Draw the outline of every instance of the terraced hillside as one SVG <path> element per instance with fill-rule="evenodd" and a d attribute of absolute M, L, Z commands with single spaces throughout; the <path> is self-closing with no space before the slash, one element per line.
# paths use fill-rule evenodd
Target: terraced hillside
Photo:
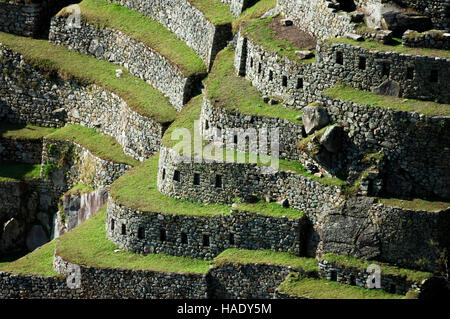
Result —
<path fill-rule="evenodd" d="M 434 298 L 448 294 L 450 235 L 450 61 L 448 20 L 438 6 L 419 6 L 416 1 L 390 2 L 385 0 L 327 1 L 241 0 L 84 0 L 78 3 L 20 2 L 0 1 L 0 298 L 74 298 L 303 299 L 389 299 Z M 380 17 L 372 15 L 371 5 L 386 13 Z M 4 10 L 18 18 L 13 26 Z"/>

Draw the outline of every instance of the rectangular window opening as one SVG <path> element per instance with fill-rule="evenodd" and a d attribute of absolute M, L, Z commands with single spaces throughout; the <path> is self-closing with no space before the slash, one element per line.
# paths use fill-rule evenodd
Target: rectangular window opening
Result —
<path fill-rule="evenodd" d="M 216 175 L 215 182 L 215 187 L 218 188 L 222 188 L 222 175 Z"/>
<path fill-rule="evenodd" d="M 383 63 L 382 66 L 382 76 L 389 76 L 390 72 L 390 64 L 388 63 Z"/>
<path fill-rule="evenodd" d="M 360 56 L 359 59 L 359 64 L 358 66 L 360 70 L 365 70 L 366 68 L 366 57 Z"/>
<path fill-rule="evenodd" d="M 283 87 L 287 87 L 287 83 L 288 81 L 287 76 L 283 76 L 282 79 L 282 85 Z"/>
<path fill-rule="evenodd" d="M 175 170 L 174 173 L 173 180 L 179 182 L 180 182 L 181 177 L 180 172 L 181 171 Z"/>
<path fill-rule="evenodd" d="M 273 79 L 273 72 L 271 69 L 269 72 L 269 81 L 272 81 Z"/>
<path fill-rule="evenodd" d="M 198 173 L 194 173 L 194 185 L 200 185 L 200 174 Z"/>
<path fill-rule="evenodd" d="M 203 246 L 208 247 L 210 246 L 210 236 L 208 235 L 203 235 Z"/>
<path fill-rule="evenodd" d="M 143 228 L 142 226 L 138 228 L 138 239 L 144 239 L 145 235 L 145 233 L 144 226 Z"/>
<path fill-rule="evenodd" d="M 414 77 L 414 67 L 408 67 L 407 70 L 407 79 L 412 80 Z"/>
<path fill-rule="evenodd" d="M 435 83 L 439 82 L 438 81 L 439 76 L 438 75 L 438 70 L 431 70 L 430 77 L 430 82 Z"/>
<path fill-rule="evenodd" d="M 165 242 L 166 240 L 166 230 L 164 229 L 160 229 L 160 240 L 161 242 Z"/>
<path fill-rule="evenodd" d="M 299 89 L 303 89 L 304 83 L 303 85 L 303 80 L 302 78 L 298 78 L 297 80 L 297 84 L 296 88 Z"/>
<path fill-rule="evenodd" d="M 339 51 L 337 51 L 336 54 L 336 63 L 341 65 L 345 64 L 343 62 L 343 53 Z"/>
<path fill-rule="evenodd" d="M 187 234 L 183 232 L 181 234 L 181 243 L 184 244 L 188 244 L 188 241 Z"/>
<path fill-rule="evenodd" d="M 113 231 L 115 227 L 115 220 L 113 219 L 111 219 L 111 231 Z"/>
<path fill-rule="evenodd" d="M 122 235 L 126 235 L 126 225 L 124 224 L 122 224 L 121 233 Z"/>

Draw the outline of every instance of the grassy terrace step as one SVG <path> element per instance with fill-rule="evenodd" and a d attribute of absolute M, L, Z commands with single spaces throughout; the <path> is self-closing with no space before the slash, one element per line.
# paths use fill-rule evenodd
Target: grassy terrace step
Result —
<path fill-rule="evenodd" d="M 291 267 L 295 269 L 301 269 L 308 273 L 316 273 L 318 270 L 318 264 L 316 259 L 314 258 L 299 257 L 290 253 L 284 252 L 277 252 L 270 250 L 254 250 L 238 249 L 232 248 L 224 251 L 215 258 L 213 262 L 214 265 L 219 267 L 228 263 L 239 264 L 261 264 Z"/>
<path fill-rule="evenodd" d="M 281 293 L 296 297 L 303 297 L 315 299 L 401 299 L 405 297 L 401 295 L 392 294 L 380 289 L 367 289 L 360 287 L 347 285 L 337 282 L 311 278 L 303 277 L 296 274 L 290 274 L 288 278 L 282 283 L 278 289 Z"/>
<path fill-rule="evenodd" d="M 450 59 L 450 50 L 444 50 L 424 48 L 416 48 L 406 47 L 401 45 L 401 40 L 396 39 L 392 45 L 388 45 L 380 43 L 370 39 L 367 39 L 363 41 L 357 41 L 343 37 L 339 38 L 330 38 L 325 41 L 331 43 L 341 43 L 359 47 L 372 51 L 379 51 L 392 52 L 400 54 L 406 54 L 420 56 L 437 57 L 441 58 Z"/>
<path fill-rule="evenodd" d="M 104 160 L 116 163 L 122 163 L 134 166 L 140 162 L 125 154 L 121 145 L 113 137 L 99 133 L 93 129 L 78 125 L 68 125 L 45 137 L 52 140 L 71 141 L 81 145 L 90 151 L 94 155 Z"/>
<path fill-rule="evenodd" d="M 45 277 L 54 277 L 56 276 L 60 277 L 60 275 L 54 271 L 52 266 L 55 246 L 57 240 L 54 240 L 38 248 L 32 252 L 0 269 L 0 271 L 4 271 L 10 273 L 18 275 L 33 275 Z"/>
<path fill-rule="evenodd" d="M 202 101 L 203 96 L 197 96 L 188 103 L 180 113 L 178 117 L 166 131 L 162 141 L 163 145 L 170 148 L 174 148 L 180 141 L 171 139 L 171 136 L 175 129 L 180 128 L 184 128 L 189 130 L 192 137 L 194 136 L 194 121 L 199 119 L 201 111 Z M 327 177 L 319 178 L 308 172 L 301 163 L 283 159 L 279 159 L 279 170 L 284 171 L 291 171 L 309 178 L 329 186 L 345 186 L 347 185 L 346 181 L 336 178 Z M 216 148 L 212 153 L 213 158 L 221 153 L 224 153 L 228 150 L 220 148 Z M 257 156 L 258 165 L 269 165 L 266 157 L 264 158 Z M 194 137 L 190 142 L 192 143 L 191 147 L 192 155 L 196 155 L 194 152 Z M 235 159 L 237 158 L 238 154 L 243 154 L 236 151 L 230 151 Z M 249 163 L 249 154 L 245 152 L 245 163 Z M 200 141 L 204 146 L 210 143 L 205 140 Z M 228 157 L 223 156 L 223 158 L 228 160 Z M 201 136 L 199 132 L 197 136 Z"/>
<path fill-rule="evenodd" d="M 18 124 L 6 122 L 0 122 L 0 138 L 20 140 L 40 140 L 45 136 L 52 133 L 57 129 L 54 128 L 49 128 L 36 126 L 25 124 Z"/>
<path fill-rule="evenodd" d="M 331 253 L 329 253 L 322 256 L 322 259 L 334 264 L 336 264 L 345 267 L 351 267 L 359 269 L 364 272 L 370 264 L 377 264 L 381 267 L 381 271 L 382 275 L 393 275 L 403 277 L 410 281 L 419 281 L 433 277 L 432 273 L 425 272 L 402 268 L 383 263 L 376 261 L 365 260 L 343 255 L 339 255 Z"/>
<path fill-rule="evenodd" d="M 164 272 L 200 274 L 205 274 L 209 269 L 209 261 L 182 257 L 178 257 L 162 254 L 156 254 L 142 255 L 124 251 L 114 252 L 118 247 L 107 239 L 105 229 L 106 209 L 101 209 L 95 215 L 73 230 L 61 236 L 57 242 L 57 253 L 65 260 L 76 264 L 85 265 L 98 268 L 114 268 L 138 270 L 144 270 Z"/>
<path fill-rule="evenodd" d="M 405 209 L 417 211 L 426 211 L 435 212 L 445 210 L 450 208 L 450 202 L 429 201 L 420 199 L 414 199 L 408 200 L 392 198 L 379 198 L 378 201 L 383 204 L 390 207 L 399 207 Z"/>
<path fill-rule="evenodd" d="M 275 31 L 269 26 L 269 24 L 275 16 L 274 16 L 262 19 L 262 18 L 242 22 L 241 27 L 241 32 L 243 36 L 247 37 L 264 48 L 279 55 L 284 56 L 300 64 L 311 63 L 316 61 L 315 57 L 307 59 L 299 59 L 294 51 L 305 50 L 305 48 L 298 48 L 288 41 L 277 36 Z"/>
<path fill-rule="evenodd" d="M 32 164 L 13 162 L 8 162 L 0 161 L 0 182 L 4 182 L 24 180 L 38 179 L 40 176 L 41 164 Z"/>
<path fill-rule="evenodd" d="M 160 92 L 142 80 L 133 76 L 126 70 L 122 67 L 123 73 L 120 79 L 116 77 L 115 72 L 119 67 L 112 63 L 106 61 L 98 60 L 96 58 L 70 51 L 64 47 L 52 45 L 47 40 L 37 40 L 0 32 L 0 43 L 2 43 L 12 50 L 21 54 L 27 63 L 34 67 L 52 74 L 56 74 L 65 79 L 73 79 L 85 84 L 96 84 L 116 94 L 126 101 L 129 107 L 141 115 L 149 117 L 160 123 L 171 123 L 176 117 L 177 111 Z"/>
<path fill-rule="evenodd" d="M 236 76 L 234 65 L 234 51 L 230 48 L 226 48 L 217 55 L 211 72 L 205 81 L 205 85 L 207 89 L 207 96 L 211 103 L 224 108 L 229 111 L 249 115 L 280 118 L 299 124 L 303 123 L 295 118 L 303 114 L 298 110 L 292 109 L 278 105 L 270 105 L 263 101 L 261 93 L 244 78 Z"/>
<path fill-rule="evenodd" d="M 82 21 L 86 22 L 99 28 L 109 28 L 120 31 L 152 48 L 180 68 L 186 77 L 198 74 L 203 74 L 207 73 L 206 66 L 194 50 L 189 47 L 183 42 L 177 38 L 175 34 L 171 32 L 159 23 L 150 19 L 142 14 L 117 4 L 107 2 L 103 0 L 84 0 L 79 5 L 81 9 Z M 58 15 L 64 16 L 72 13 L 63 8 Z"/>
<path fill-rule="evenodd" d="M 277 3 L 277 0 L 259 0 L 253 5 L 244 10 L 238 18 L 232 23 L 233 29 L 233 33 L 239 32 L 239 28 L 242 22 L 248 20 L 258 18 L 260 17 L 268 11 L 276 7 Z"/>
<path fill-rule="evenodd" d="M 360 104 L 379 107 L 408 112 L 416 112 L 430 116 L 441 116 L 450 115 L 450 104 L 443 104 L 434 102 L 415 100 L 382 95 L 378 95 L 368 91 L 364 91 L 353 88 L 341 83 L 337 83 L 334 87 L 326 90 L 323 93 L 331 98 L 354 102 Z"/>
<path fill-rule="evenodd" d="M 230 7 L 224 4 L 219 0 L 185 0 L 188 2 L 198 9 L 198 10 L 202 12 L 205 18 L 215 25 L 222 25 L 232 23 L 234 18 L 230 11 Z"/>

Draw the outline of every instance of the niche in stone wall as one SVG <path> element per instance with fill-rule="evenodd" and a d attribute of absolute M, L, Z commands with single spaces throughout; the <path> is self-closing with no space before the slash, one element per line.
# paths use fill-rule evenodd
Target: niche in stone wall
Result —
<path fill-rule="evenodd" d="M 287 87 L 287 83 L 288 81 L 287 76 L 283 76 L 282 79 L 282 85 L 283 87 Z"/>
<path fill-rule="evenodd" d="M 229 243 L 230 245 L 234 245 L 235 244 L 234 235 L 235 234 L 231 233 L 229 235 Z"/>
<path fill-rule="evenodd" d="M 262 71 L 262 66 L 260 62 L 258 65 L 258 73 L 259 75 Z"/>
<path fill-rule="evenodd" d="M 215 187 L 218 188 L 222 188 L 222 175 L 216 175 L 215 182 Z"/>
<path fill-rule="evenodd" d="M 343 65 L 343 53 L 339 51 L 337 51 L 336 54 L 336 63 L 342 65 Z"/>
<path fill-rule="evenodd" d="M 382 76 L 389 76 L 390 74 L 390 63 L 387 62 L 383 62 L 382 65 Z"/>
<path fill-rule="evenodd" d="M 184 244 L 188 244 L 188 241 L 187 234 L 183 232 L 181 234 L 181 243 Z"/>
<path fill-rule="evenodd" d="M 210 236 L 205 234 L 203 236 L 203 246 L 208 247 L 210 246 Z"/>
<path fill-rule="evenodd" d="M 144 239 L 145 235 L 145 232 L 144 227 L 140 226 L 138 229 L 138 239 Z"/>
<path fill-rule="evenodd" d="M 297 84 L 296 88 L 299 89 L 303 89 L 304 85 L 303 80 L 302 78 L 298 78 L 297 80 Z"/>
<path fill-rule="evenodd" d="M 407 79 L 411 80 L 414 79 L 414 67 L 408 67 L 407 69 L 406 76 L 407 74 Z"/>
<path fill-rule="evenodd" d="M 439 79 L 439 74 L 438 70 L 434 69 L 432 71 L 431 69 L 430 76 L 430 82 L 433 83 L 437 83 Z"/>
<path fill-rule="evenodd" d="M 181 176 L 180 171 L 176 170 L 174 172 L 173 180 L 179 182 L 180 182 L 181 178 Z"/>
<path fill-rule="evenodd" d="M 354 275 L 350 275 L 349 282 L 350 285 L 356 285 L 355 275 L 354 277 Z"/>
<path fill-rule="evenodd" d="M 166 231 L 165 229 L 160 229 L 160 240 L 161 242 L 165 242 L 166 240 L 166 234 L 167 236 Z"/>
<path fill-rule="evenodd" d="M 200 174 L 198 173 L 194 173 L 194 182 L 193 180 L 194 185 L 200 185 Z"/>
<path fill-rule="evenodd" d="M 113 219 L 111 219 L 111 231 L 114 231 L 115 225 L 115 220 Z"/>
<path fill-rule="evenodd" d="M 162 180 L 165 180 L 166 172 L 165 168 L 163 168 L 162 175 Z"/>
<path fill-rule="evenodd" d="M 233 142 L 234 144 L 238 144 L 238 135 L 235 133 L 233 136 Z"/>
<path fill-rule="evenodd" d="M 362 56 L 359 56 L 358 68 L 361 70 L 365 70 L 366 68 L 366 57 Z"/>
<path fill-rule="evenodd" d="M 122 224 L 121 230 L 121 234 L 124 235 L 126 235 L 126 225 L 124 224 Z"/>
<path fill-rule="evenodd" d="M 254 62 L 253 56 L 252 58 L 251 56 L 250 63 L 250 67 L 253 68 Z"/>
<path fill-rule="evenodd" d="M 269 81 L 272 81 L 273 79 L 273 71 L 271 70 L 269 70 Z"/>

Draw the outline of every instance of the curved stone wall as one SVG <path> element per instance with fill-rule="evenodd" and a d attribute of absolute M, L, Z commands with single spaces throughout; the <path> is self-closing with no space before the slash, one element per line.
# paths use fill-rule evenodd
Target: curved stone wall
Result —
<path fill-rule="evenodd" d="M 296 25 L 300 26 L 317 37 L 321 39 L 340 36 L 353 32 L 356 25 L 351 22 L 351 17 L 346 11 L 337 11 L 329 6 L 330 1 L 324 0 L 316 0 L 312 1 L 308 0 L 277 0 L 277 7 L 280 13 L 293 20 Z"/>
<path fill-rule="evenodd" d="M 249 150 L 258 150 L 258 140 L 249 139 L 250 147 L 234 143 L 234 131 L 238 134 L 243 130 L 266 128 L 269 135 L 272 129 L 279 129 L 279 154 L 274 154 L 286 159 L 299 160 L 298 144 L 303 137 L 303 126 L 289 121 L 278 118 L 274 118 L 252 115 L 246 115 L 235 112 L 230 112 L 220 107 L 214 106 L 205 95 L 203 101 L 200 119 L 203 137 L 211 136 L 206 128 L 219 128 L 225 132 L 230 132 L 222 135 L 226 137 L 224 141 L 229 145 L 235 145 L 237 150 L 244 152 Z M 267 151 L 271 150 L 271 143 L 270 136 L 267 137 Z"/>
<path fill-rule="evenodd" d="M 3 89 L 0 99 L 0 118 L 5 118 L 11 122 L 18 122 L 34 124 L 40 126 L 47 126 L 60 127 L 67 123 L 78 124 L 93 128 L 102 133 L 112 136 L 117 139 L 124 149 L 125 153 L 139 160 L 144 160 L 159 150 L 159 145 L 166 126 L 148 117 L 141 115 L 130 109 L 126 103 L 118 96 L 97 85 L 84 86 L 77 82 L 65 80 L 61 78 L 52 79 L 43 71 L 33 68 L 26 63 L 20 55 L 10 50 L 4 46 L 0 46 L 0 53 L 3 57 L 1 66 L 5 71 L 0 76 L 0 85 Z"/>
<path fill-rule="evenodd" d="M 257 195 L 262 198 L 266 195 L 275 200 L 288 199 L 291 207 L 307 212 L 314 219 L 314 212 L 325 212 L 342 203 L 341 191 L 338 187 L 325 185 L 293 172 L 278 171 L 274 173 L 265 167 L 254 164 L 210 161 L 204 161 L 200 163 L 193 163 L 191 159 L 187 159 L 172 149 L 162 146 L 159 159 L 158 188 L 161 193 L 171 197 L 186 199 L 208 203 L 233 203 L 236 198 L 246 198 Z M 200 174 L 200 185 L 194 185 L 194 173 Z M 179 181 L 173 179 L 175 170 L 179 172 Z M 219 174 L 221 181 L 221 187 L 217 186 L 217 178 Z"/>
<path fill-rule="evenodd" d="M 169 1 L 163 0 L 155 0 L 151 1 L 141 0 L 107 0 L 110 2 L 118 3 L 128 8 L 139 12 L 160 23 L 174 33 L 184 42 L 190 47 L 195 50 L 205 63 L 208 69 L 210 69 L 217 53 L 226 46 L 226 41 L 231 39 L 232 35 L 231 30 L 231 24 L 215 25 L 206 18 L 202 12 L 186 0 L 173 0 Z"/>
<path fill-rule="evenodd" d="M 172 62 L 151 48 L 140 42 L 119 31 L 107 28 L 101 29 L 89 24 L 81 22 L 81 28 L 66 28 L 66 17 L 55 16 L 52 20 L 50 30 L 49 39 L 52 43 L 65 46 L 73 50 L 112 62 L 125 67 L 134 75 L 146 81 L 163 93 L 177 110 L 181 110 L 183 106 L 191 97 L 195 88 L 199 85 L 201 74 L 185 76 L 181 70 Z"/>
<path fill-rule="evenodd" d="M 159 253 L 205 259 L 212 259 L 227 248 L 254 249 L 269 249 L 289 252 L 299 255 L 303 248 L 307 230 L 303 218 L 296 219 L 281 217 L 270 217 L 259 214 L 248 213 L 243 211 L 232 210 L 229 215 L 195 216 L 142 212 L 118 205 L 112 197 L 108 200 L 106 230 L 109 239 L 123 249 L 140 253 Z"/>

